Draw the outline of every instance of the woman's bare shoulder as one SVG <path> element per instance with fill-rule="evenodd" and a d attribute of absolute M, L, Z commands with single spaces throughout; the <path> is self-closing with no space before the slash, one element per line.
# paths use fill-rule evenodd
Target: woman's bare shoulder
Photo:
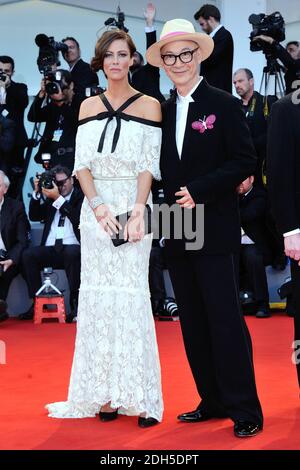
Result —
<path fill-rule="evenodd" d="M 83 101 L 80 107 L 79 117 L 79 121 L 80 120 L 91 117 L 96 115 L 103 110 L 103 106 L 101 101 L 98 96 L 94 96 L 88 98 Z"/>
<path fill-rule="evenodd" d="M 161 116 L 161 106 L 158 100 L 152 97 L 147 95 L 143 95 L 140 99 L 140 103 L 142 107 L 143 111 L 143 118 L 154 121 L 161 122 L 162 117 Z"/>

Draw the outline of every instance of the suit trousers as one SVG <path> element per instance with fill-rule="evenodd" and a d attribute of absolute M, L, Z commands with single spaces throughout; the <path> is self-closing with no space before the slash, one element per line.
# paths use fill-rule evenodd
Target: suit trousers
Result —
<path fill-rule="evenodd" d="M 36 293 L 42 285 L 42 281 L 40 272 L 45 267 L 51 267 L 54 269 L 64 269 L 68 280 L 70 292 L 70 299 L 71 305 L 73 300 L 77 301 L 80 283 L 80 245 L 64 245 L 63 250 L 59 253 L 55 250 L 53 246 L 46 246 L 30 247 L 23 252 L 22 259 L 22 271 L 27 284 L 29 295 L 33 299 Z"/>
<path fill-rule="evenodd" d="M 238 278 L 238 254 L 214 255 L 207 255 L 189 251 L 177 255 L 169 253 L 167 261 L 174 290 L 179 309 L 182 332 L 187 356 L 199 394 L 202 399 L 199 409 L 205 410 L 214 416 L 228 416 L 234 421 L 240 419 L 262 424 L 263 419 L 262 412 L 256 389 L 252 355 L 251 339 L 244 319 L 240 309 Z"/>
<path fill-rule="evenodd" d="M 6 270 L 7 271 L 3 273 L 0 278 L 0 299 L 5 300 L 6 300 L 11 282 L 17 276 L 19 272 L 18 266 L 14 265 L 11 266 L 11 267 Z"/>
<path fill-rule="evenodd" d="M 244 282 L 243 289 L 253 292 L 255 301 L 259 303 L 269 303 L 269 297 L 267 279 L 263 256 L 257 248 L 255 244 L 245 244 L 241 245 L 240 260 L 240 274 Z"/>
<path fill-rule="evenodd" d="M 295 356 L 297 372 L 299 387 L 300 385 L 300 354 L 299 350 L 300 344 L 300 268 L 297 261 L 291 260 L 291 271 L 293 294 L 293 303 L 295 307 L 294 314 L 294 329 L 295 351 Z"/>

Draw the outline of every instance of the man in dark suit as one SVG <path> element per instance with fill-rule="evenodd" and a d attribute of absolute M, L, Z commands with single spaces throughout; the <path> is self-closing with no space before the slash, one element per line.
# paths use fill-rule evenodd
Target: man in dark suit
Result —
<path fill-rule="evenodd" d="M 15 65 L 13 59 L 8 56 L 0 56 L 0 73 L 4 75 L 5 80 L 0 80 L 0 114 L 5 111 L 8 113 L 6 117 L 14 121 L 16 128 L 16 133 L 18 137 L 10 154 L 10 167 L 16 166 L 22 168 L 24 161 L 24 148 L 26 147 L 28 138 L 24 125 L 24 113 L 28 103 L 27 85 L 21 83 L 17 83 L 12 80 Z"/>
<path fill-rule="evenodd" d="M 267 141 L 267 130 L 269 114 L 273 103 L 277 100 L 277 96 L 269 96 L 265 97 L 256 91 L 254 91 L 254 79 L 251 70 L 244 68 L 236 70 L 233 76 L 233 84 L 238 95 L 240 96 L 242 108 L 245 113 L 255 149 L 258 157 L 257 164 L 257 168 L 255 174 L 255 184 L 263 187 L 263 168 L 265 164 Z"/>
<path fill-rule="evenodd" d="M 148 63 L 144 65 L 144 61 L 143 57 L 139 52 L 135 52 L 133 65 L 130 69 L 131 77 L 131 83 L 134 88 L 141 92 L 157 99 L 158 101 L 163 102 L 165 99 L 160 90 L 160 78 L 159 69 Z M 156 11 L 154 4 L 148 3 L 144 14 L 146 21 L 146 26 L 145 28 L 147 45 L 147 49 L 156 42 L 156 31 L 153 25 Z"/>
<path fill-rule="evenodd" d="M 199 394 L 203 400 L 196 410 L 179 415 L 178 420 L 185 422 L 197 422 L 216 417 L 230 417 L 234 422 L 234 432 L 237 437 L 255 436 L 263 427 L 262 413 L 256 390 L 252 358 L 251 339 L 240 310 L 238 279 L 238 263 L 240 243 L 240 224 L 236 186 L 255 170 L 256 160 L 248 128 L 238 100 L 223 91 L 209 86 L 203 77 L 199 77 L 199 64 L 209 56 L 213 49 L 213 41 L 209 36 L 195 32 L 192 23 L 180 19 L 168 21 L 164 26 L 159 41 L 148 50 L 147 59 L 152 65 L 163 66 L 165 71 L 176 87 L 178 92 L 162 106 L 163 116 L 163 134 L 161 156 L 161 169 L 165 199 L 170 208 L 179 204 L 183 216 L 188 219 L 187 212 L 192 211 L 196 236 L 195 244 L 187 243 L 186 234 L 190 227 L 183 224 L 183 236 L 176 236 L 181 220 L 177 215 L 170 231 L 171 237 L 164 241 L 169 270 L 178 306 L 186 351 Z M 203 220 L 198 218 L 198 205 L 204 205 L 204 247 L 197 243 L 198 235 L 203 227 Z"/>
<path fill-rule="evenodd" d="M 5 117 L 0 114 L 0 169 L 5 172 L 8 172 L 10 161 L 9 156 L 15 142 L 15 125 L 13 121 Z"/>
<path fill-rule="evenodd" d="M 81 54 L 80 47 L 78 42 L 75 38 L 71 37 L 67 37 L 62 40 L 68 47 L 68 51 L 63 53 L 63 57 L 68 64 L 75 86 L 75 92 L 83 97 L 90 96 L 86 94 L 86 88 L 90 89 L 99 85 L 99 81 L 98 77 L 96 73 L 92 71 L 90 65 L 81 59 Z"/>
<path fill-rule="evenodd" d="M 28 235 L 30 227 L 24 208 L 23 203 L 10 198 L 5 195 L 9 187 L 10 181 L 4 172 L 0 170 L 0 321 L 4 321 L 8 318 L 6 300 L 10 285 L 15 276 L 19 273 L 19 267 L 21 260 L 22 251 L 27 247 L 29 239 Z"/>
<path fill-rule="evenodd" d="M 201 73 L 206 79 L 210 85 L 224 90 L 232 94 L 232 71 L 234 46 L 231 33 L 220 24 L 221 18 L 220 11 L 214 5 L 206 4 L 201 7 L 194 15 L 195 20 L 198 21 L 203 31 L 211 36 L 214 42 L 214 49 L 211 55 L 201 65 Z"/>
<path fill-rule="evenodd" d="M 241 242 L 240 263 L 240 279 L 243 280 L 243 289 L 253 293 L 257 318 L 265 318 L 270 317 L 269 304 L 269 297 L 267 279 L 265 268 L 266 265 L 271 264 L 272 259 L 271 244 L 269 239 L 268 230 L 266 223 L 267 201 L 266 191 L 262 188 L 253 186 L 255 176 L 251 175 L 238 186 L 237 190 L 239 195 L 239 205 L 241 220 L 242 238 Z"/>
<path fill-rule="evenodd" d="M 35 189 L 29 208 L 29 218 L 33 221 L 44 221 L 45 225 L 40 246 L 28 248 L 24 251 L 22 259 L 23 271 L 30 297 L 34 299 L 36 293 L 41 286 L 41 279 L 40 272 L 42 268 L 50 266 L 54 269 L 65 269 L 70 289 L 70 296 L 71 314 L 67 315 L 66 321 L 71 322 L 77 314 L 78 294 L 80 279 L 80 244 L 79 221 L 83 195 L 80 189 L 74 188 L 73 178 L 68 168 L 58 166 L 52 169 L 54 176 L 53 189 L 42 189 L 42 194 L 46 197 L 46 201 L 42 198 L 37 177 L 34 181 Z M 20 319 L 33 319 L 33 305 L 29 311 L 19 316 Z"/>
<path fill-rule="evenodd" d="M 299 265 L 300 255 L 300 193 L 299 189 L 300 173 L 299 153 L 300 143 L 300 91 L 298 90 L 286 96 L 273 105 L 270 121 L 268 138 L 267 165 L 268 188 L 273 214 L 279 230 L 284 237 L 285 254 L 291 258 L 291 270 L 295 308 L 294 316 L 295 338 L 295 363 L 297 367 L 298 381 L 300 386 L 300 365 L 299 356 L 300 336 L 300 269 Z"/>

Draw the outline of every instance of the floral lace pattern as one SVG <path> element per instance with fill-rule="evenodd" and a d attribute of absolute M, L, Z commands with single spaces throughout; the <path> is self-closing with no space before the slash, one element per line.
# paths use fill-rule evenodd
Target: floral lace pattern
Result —
<path fill-rule="evenodd" d="M 147 235 L 143 240 L 137 243 L 127 243 L 116 248 L 112 243 L 109 236 L 97 222 L 85 198 L 82 207 L 80 223 L 81 239 L 81 281 L 77 322 L 77 334 L 67 402 L 52 403 L 46 406 L 50 417 L 61 418 L 80 418 L 96 416 L 103 404 L 110 402 L 113 408 L 119 408 L 119 413 L 129 415 L 138 415 L 144 413 L 146 417 L 154 417 L 161 422 L 163 408 L 159 359 L 148 282 L 149 259 L 152 241 L 151 235 Z M 159 178 L 159 157 L 161 137 L 161 129 L 131 121 L 122 122 L 121 132 L 116 151 L 111 155 L 110 150 L 115 126 L 114 119 L 108 126 L 104 148 L 100 155 L 97 151 L 99 140 L 105 121 L 91 121 L 79 127 L 76 145 L 76 152 L 74 172 L 82 168 L 89 168 L 94 178 L 94 182 L 99 195 L 115 214 L 123 213 L 131 209 L 135 202 L 137 186 L 137 177 L 139 172 L 149 170 L 155 178 Z"/>

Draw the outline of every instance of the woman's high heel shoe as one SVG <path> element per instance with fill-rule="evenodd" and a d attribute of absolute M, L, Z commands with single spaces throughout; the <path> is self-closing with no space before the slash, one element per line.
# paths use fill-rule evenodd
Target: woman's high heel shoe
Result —
<path fill-rule="evenodd" d="M 99 414 L 99 419 L 104 422 L 116 420 L 118 416 L 118 409 L 115 410 L 111 412 L 104 412 L 100 411 Z"/>
<path fill-rule="evenodd" d="M 138 426 L 142 428 L 145 428 L 153 426 L 159 423 L 160 422 L 156 419 L 151 417 L 147 418 L 139 416 L 138 421 Z"/>

